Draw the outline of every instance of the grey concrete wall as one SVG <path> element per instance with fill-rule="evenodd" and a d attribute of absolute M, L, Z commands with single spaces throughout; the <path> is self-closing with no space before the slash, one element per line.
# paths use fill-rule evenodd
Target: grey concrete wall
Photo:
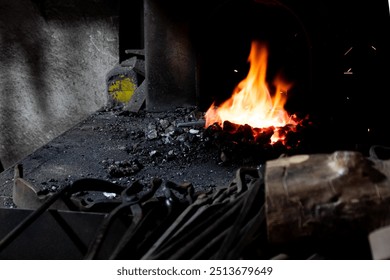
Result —
<path fill-rule="evenodd" d="M 72 1 L 62 0 L 0 0 L 0 158 L 5 168 L 9 167 L 55 137 L 59 135 L 98 109 L 103 107 L 107 101 L 105 75 L 118 61 L 118 28 L 115 1 L 95 0 Z"/>

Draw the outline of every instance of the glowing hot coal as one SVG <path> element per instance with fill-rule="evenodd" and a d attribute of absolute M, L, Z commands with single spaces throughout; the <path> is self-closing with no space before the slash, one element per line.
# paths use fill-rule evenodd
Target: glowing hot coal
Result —
<path fill-rule="evenodd" d="M 294 127 L 298 123 L 294 120 L 294 116 L 290 116 L 284 109 L 287 96 L 287 92 L 290 86 L 277 77 L 274 81 L 275 92 L 271 93 L 266 81 L 267 62 L 268 56 L 267 48 L 261 43 L 254 41 L 251 46 L 251 50 L 248 59 L 250 63 L 250 68 L 247 77 L 240 82 L 235 88 L 231 97 L 219 106 L 212 104 L 206 113 L 206 127 L 217 123 L 222 127 L 225 120 L 238 125 L 243 125 L 247 124 L 253 128 L 265 128 L 274 127 L 274 134 L 271 139 L 272 143 L 283 140 L 284 135 L 279 135 L 278 128 L 288 125 Z"/>

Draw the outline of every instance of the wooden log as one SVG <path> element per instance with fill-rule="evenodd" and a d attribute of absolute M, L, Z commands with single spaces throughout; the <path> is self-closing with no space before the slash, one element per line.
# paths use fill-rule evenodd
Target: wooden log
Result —
<path fill-rule="evenodd" d="M 338 151 L 331 154 L 300 155 L 268 161 L 266 165 L 265 175 L 267 232 L 270 243 L 284 243 L 294 240 L 301 240 L 307 238 L 327 238 L 360 234 L 365 234 L 390 223 L 390 161 L 366 158 L 358 152 L 346 151 Z"/>

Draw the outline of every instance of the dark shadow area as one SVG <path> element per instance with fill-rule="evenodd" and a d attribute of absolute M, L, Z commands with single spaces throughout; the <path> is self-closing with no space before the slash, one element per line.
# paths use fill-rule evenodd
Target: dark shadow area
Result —
<path fill-rule="evenodd" d="M 299 97 L 294 91 L 307 92 L 310 86 L 311 63 L 310 48 L 310 39 L 301 20 L 293 10 L 279 2 L 245 0 L 247 1 L 225 1 L 208 10 L 206 14 L 200 17 L 200 21 L 194 29 L 194 39 L 198 54 L 199 62 L 199 82 L 200 106 L 207 109 L 214 100 L 218 104 L 230 97 L 233 89 L 247 74 L 249 68 L 248 57 L 252 41 L 259 41 L 268 46 L 267 82 L 271 85 L 276 75 L 281 74 L 289 81 L 294 82 L 295 86 L 291 95 Z"/>
<path fill-rule="evenodd" d="M 143 22 L 144 18 L 143 11 L 143 0 L 134 0 L 130 1 L 122 0 L 120 3 L 120 7 L 119 11 L 120 15 L 119 24 L 119 56 L 120 62 L 128 58 L 129 55 L 126 55 L 125 51 L 132 49 L 144 49 L 144 37 Z"/>
<path fill-rule="evenodd" d="M 269 55 L 267 77 L 271 83 L 276 73 L 281 73 L 293 83 L 293 88 L 289 90 L 286 108 L 290 113 L 303 117 L 308 116 L 313 123 L 306 140 L 308 152 L 329 152 L 338 149 L 359 149 L 366 152 L 372 144 L 390 145 L 390 137 L 387 131 L 387 120 L 382 116 L 387 110 L 386 93 L 387 79 L 390 75 L 388 68 L 390 61 L 388 37 L 389 31 L 389 10 L 387 1 L 383 0 L 367 4 L 349 0 L 339 1 L 253 0 L 241 1 L 216 1 L 209 5 L 194 22 L 193 37 L 198 53 L 198 82 L 199 106 L 206 111 L 213 101 L 220 103 L 230 96 L 235 85 L 245 77 L 249 66 L 247 60 L 251 41 L 255 39 L 266 42 L 269 47 Z"/>

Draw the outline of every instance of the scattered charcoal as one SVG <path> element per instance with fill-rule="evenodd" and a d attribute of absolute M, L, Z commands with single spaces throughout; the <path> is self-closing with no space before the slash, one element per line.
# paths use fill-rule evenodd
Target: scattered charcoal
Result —
<path fill-rule="evenodd" d="M 188 133 L 188 141 L 191 143 L 197 142 L 198 137 L 194 134 L 192 134 L 191 131 L 189 135 Z"/>
<path fill-rule="evenodd" d="M 148 139 L 150 140 L 158 138 L 158 135 L 157 128 L 155 124 L 149 123 L 148 125 L 146 134 Z"/>
<path fill-rule="evenodd" d="M 175 133 L 176 132 L 175 130 L 175 126 L 171 125 L 167 127 L 164 132 L 166 134 L 170 134 L 170 135 Z"/>
<path fill-rule="evenodd" d="M 180 142 L 184 142 L 188 139 L 188 135 L 184 134 L 179 135 L 176 139 L 176 140 Z"/>
<path fill-rule="evenodd" d="M 160 124 L 161 128 L 166 129 L 170 126 L 170 122 L 169 121 L 165 119 L 161 119 L 160 122 Z"/>
<path fill-rule="evenodd" d="M 157 150 L 152 150 L 149 154 L 151 158 L 156 158 L 161 155 Z"/>
<path fill-rule="evenodd" d="M 140 138 L 144 138 L 145 136 L 145 132 L 141 131 L 142 130 L 139 130 L 135 131 L 131 131 L 130 133 L 132 141 L 133 140 L 140 139 Z"/>
<path fill-rule="evenodd" d="M 174 130 L 172 131 L 174 131 L 174 135 L 180 135 L 186 132 L 185 131 L 183 128 L 175 127 L 174 126 Z"/>
<path fill-rule="evenodd" d="M 170 150 L 165 157 L 166 160 L 171 161 L 175 159 L 176 157 L 174 150 Z"/>
<path fill-rule="evenodd" d="M 117 177 L 115 178 L 130 176 L 135 174 L 139 172 L 143 167 L 141 163 L 137 160 L 133 160 L 135 161 L 124 161 L 116 162 L 110 165 L 109 164 L 108 171 L 110 176 L 113 177 Z"/>

